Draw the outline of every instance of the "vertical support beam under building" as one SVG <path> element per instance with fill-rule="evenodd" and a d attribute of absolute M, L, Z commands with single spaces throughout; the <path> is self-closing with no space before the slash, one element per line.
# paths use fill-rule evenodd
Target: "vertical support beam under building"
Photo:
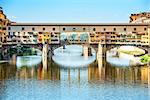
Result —
<path fill-rule="evenodd" d="M 47 61 L 48 53 L 47 55 L 48 51 L 48 44 L 43 44 L 42 57 L 43 67 L 46 71 L 47 69 Z"/>
<path fill-rule="evenodd" d="M 17 55 L 15 53 L 12 57 L 11 62 L 11 64 L 16 65 Z"/>
<path fill-rule="evenodd" d="M 98 58 L 101 57 L 106 57 L 106 54 L 107 48 L 105 44 L 104 45 L 99 43 L 98 48 L 97 56 Z"/>
<path fill-rule="evenodd" d="M 82 53 L 83 51 L 82 55 L 86 58 L 88 58 L 88 56 L 92 56 L 92 48 L 87 45 L 83 45 L 83 49 Z"/>

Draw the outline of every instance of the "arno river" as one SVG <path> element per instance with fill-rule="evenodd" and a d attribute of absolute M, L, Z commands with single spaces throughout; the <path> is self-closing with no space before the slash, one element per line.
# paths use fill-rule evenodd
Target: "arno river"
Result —
<path fill-rule="evenodd" d="M 106 60 L 97 59 L 96 61 L 86 67 L 76 67 L 78 68 L 63 67 L 56 65 L 52 60 L 48 60 L 48 66 L 47 70 L 43 70 L 43 63 L 39 60 L 37 60 L 41 58 L 35 57 L 20 57 L 15 64 L 4 63 L 0 64 L 0 100 L 150 100 L 150 96 L 149 77 L 150 69 L 146 66 L 136 66 L 132 67 L 128 66 L 124 67 L 125 66 L 117 66 L 109 64 Z"/>

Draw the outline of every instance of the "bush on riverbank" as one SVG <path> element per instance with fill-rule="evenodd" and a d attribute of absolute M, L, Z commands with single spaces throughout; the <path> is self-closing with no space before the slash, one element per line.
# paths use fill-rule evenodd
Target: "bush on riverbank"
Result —
<path fill-rule="evenodd" d="M 141 61 L 142 63 L 146 63 L 150 62 L 150 55 L 143 55 L 145 56 L 141 56 Z"/>
<path fill-rule="evenodd" d="M 35 49 L 28 47 L 23 46 L 25 47 L 20 47 L 16 48 L 12 47 L 8 48 L 6 52 L 6 50 L 0 53 L 0 60 L 8 60 L 9 59 L 15 54 L 19 56 L 24 56 L 37 55 L 37 51 Z"/>
<path fill-rule="evenodd" d="M 21 50 L 23 51 L 18 54 L 19 56 L 23 56 L 36 55 L 37 53 L 37 51 L 33 49 L 29 49 L 31 48 L 27 49 Z"/>

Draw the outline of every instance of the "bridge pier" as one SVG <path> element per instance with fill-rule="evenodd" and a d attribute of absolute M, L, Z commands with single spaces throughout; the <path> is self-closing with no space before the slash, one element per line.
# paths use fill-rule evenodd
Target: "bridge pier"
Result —
<path fill-rule="evenodd" d="M 17 55 L 15 53 L 12 57 L 11 62 L 11 64 L 16 65 L 17 57 Z"/>
<path fill-rule="evenodd" d="M 85 58 L 88 58 L 88 56 L 92 56 L 92 51 L 91 47 L 87 46 L 88 45 L 83 45 L 83 49 L 82 54 Z"/>
<path fill-rule="evenodd" d="M 46 71 L 47 69 L 47 64 L 48 52 L 48 44 L 43 44 L 42 55 L 42 59 L 43 67 Z"/>
<path fill-rule="evenodd" d="M 107 49 L 106 45 L 101 44 L 100 42 L 98 45 L 97 57 L 99 58 L 104 57 L 106 57 L 106 53 Z"/>

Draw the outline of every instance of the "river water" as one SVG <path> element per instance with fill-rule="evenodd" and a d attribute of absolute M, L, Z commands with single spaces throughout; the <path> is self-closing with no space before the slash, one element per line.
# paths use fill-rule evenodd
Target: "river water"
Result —
<path fill-rule="evenodd" d="M 70 67 L 62 67 L 56 64 L 52 60 L 48 60 L 48 67 L 46 71 L 43 67 L 43 64 L 40 57 L 35 57 L 30 56 L 26 57 L 17 57 L 17 63 L 15 64 L 4 63 L 0 64 L 0 100 L 150 100 L 150 89 L 148 84 L 150 76 L 149 78 L 150 69 L 146 66 L 136 66 L 132 67 L 128 66 L 118 66 L 109 64 L 105 59 L 96 59 L 96 61 L 86 67 L 78 67 L 74 68 Z"/>

